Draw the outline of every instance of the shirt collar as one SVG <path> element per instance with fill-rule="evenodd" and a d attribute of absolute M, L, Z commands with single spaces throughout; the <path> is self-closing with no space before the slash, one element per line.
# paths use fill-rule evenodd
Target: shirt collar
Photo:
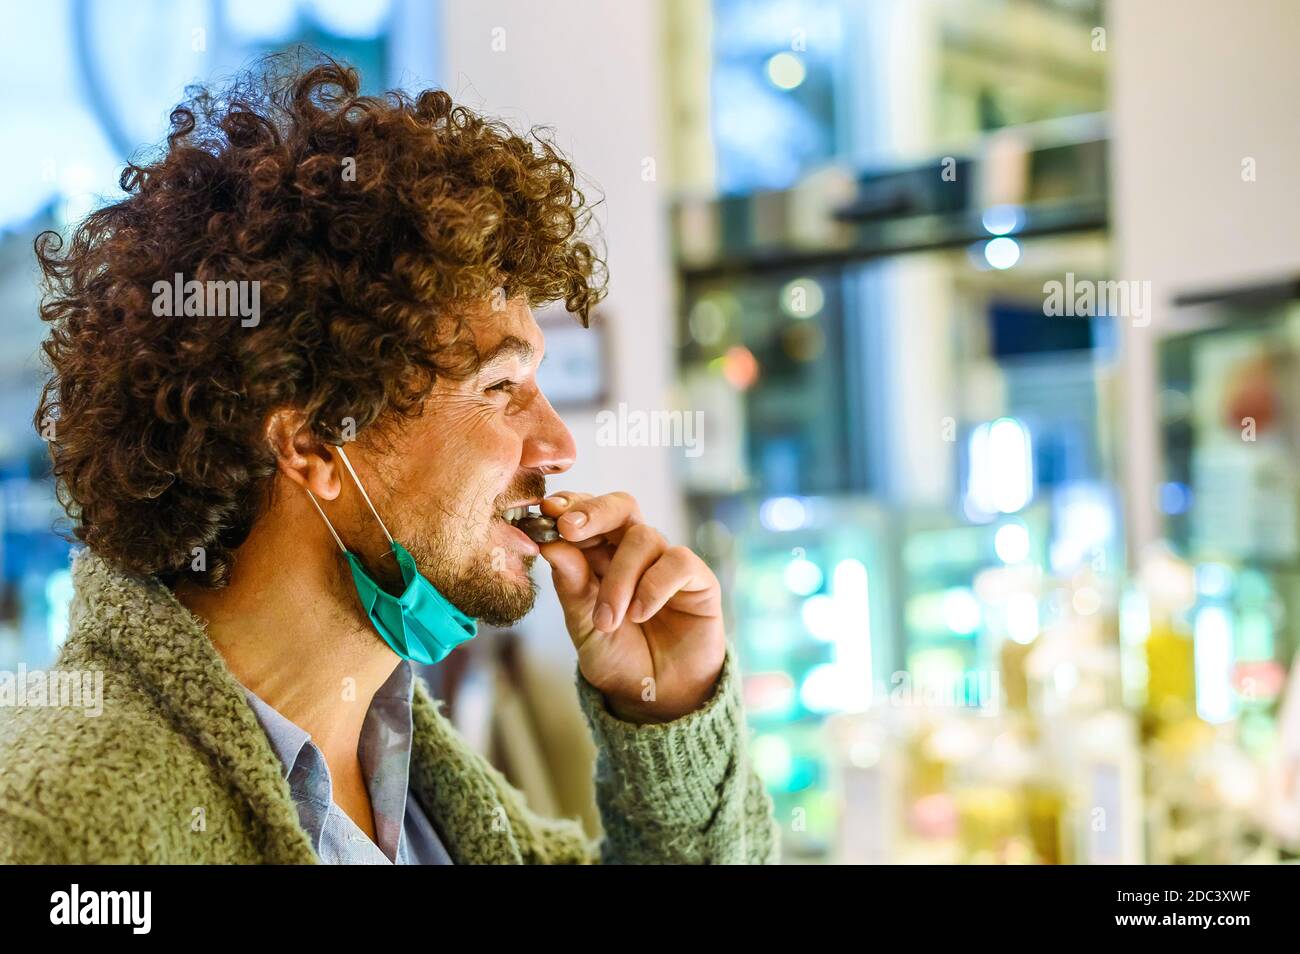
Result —
<path fill-rule="evenodd" d="M 303 748 L 312 741 L 309 733 L 283 715 L 245 685 L 244 691 L 282 767 L 282 776 L 288 780 Z M 414 677 L 410 661 L 400 660 L 393 673 L 376 692 L 372 706 L 376 703 L 390 704 L 395 703 L 408 707 L 413 703 Z"/>
<path fill-rule="evenodd" d="M 250 689 L 244 687 L 247 698 L 266 734 L 274 752 L 281 763 L 283 778 L 288 778 L 302 750 L 311 740 L 307 732 L 284 716 Z"/>
<path fill-rule="evenodd" d="M 393 673 L 375 693 L 375 699 L 393 699 L 409 704 L 413 701 L 414 679 L 411 663 L 404 659 L 399 661 Z"/>

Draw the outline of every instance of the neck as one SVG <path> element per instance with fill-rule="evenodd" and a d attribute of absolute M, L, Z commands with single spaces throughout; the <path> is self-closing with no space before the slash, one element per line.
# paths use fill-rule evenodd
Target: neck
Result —
<path fill-rule="evenodd" d="M 309 734 L 332 768 L 355 764 L 362 725 L 375 693 L 392 674 L 400 660 L 381 639 L 360 610 L 348 570 L 317 513 L 290 505 L 293 514 L 270 512 L 257 522 L 247 541 L 238 549 L 229 584 L 216 591 L 181 582 L 175 595 L 190 611 L 205 621 L 209 638 L 239 682 Z"/>

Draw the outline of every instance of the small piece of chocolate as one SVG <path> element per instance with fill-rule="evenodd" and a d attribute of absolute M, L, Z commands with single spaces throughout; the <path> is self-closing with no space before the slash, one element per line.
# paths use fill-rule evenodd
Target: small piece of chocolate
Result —
<path fill-rule="evenodd" d="M 556 522 L 553 518 L 536 514 L 531 514 L 516 521 L 514 526 L 521 530 L 535 542 L 541 544 L 555 541 L 560 539 L 556 526 Z"/>

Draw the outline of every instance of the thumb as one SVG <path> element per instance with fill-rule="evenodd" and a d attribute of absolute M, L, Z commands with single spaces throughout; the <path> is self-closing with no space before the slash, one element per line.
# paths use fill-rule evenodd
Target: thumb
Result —
<path fill-rule="evenodd" d="M 592 614 L 600 583 L 591 572 L 590 566 L 583 552 L 571 544 L 561 540 L 539 545 L 540 553 L 552 568 L 552 579 L 571 639 L 579 650 L 593 632 Z"/>
<path fill-rule="evenodd" d="M 594 579 L 589 563 L 580 549 L 565 541 L 559 540 L 538 546 L 542 557 L 550 564 L 555 589 L 562 602 L 567 606 L 584 598 L 593 598 L 599 587 L 598 581 Z"/>

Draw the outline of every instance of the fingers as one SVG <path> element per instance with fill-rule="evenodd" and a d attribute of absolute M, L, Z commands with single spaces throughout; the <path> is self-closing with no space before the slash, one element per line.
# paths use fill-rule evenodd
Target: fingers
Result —
<path fill-rule="evenodd" d="M 594 495 L 575 491 L 560 491 L 545 497 L 540 504 L 540 509 L 543 514 L 553 517 L 557 517 L 576 504 L 586 500 L 593 499 Z"/>
<path fill-rule="evenodd" d="M 557 519 L 577 503 L 594 499 L 594 495 L 573 491 L 564 491 L 545 498 L 540 505 L 540 509 L 543 514 Z M 605 544 L 606 540 L 601 534 L 583 539 L 571 540 L 566 541 L 580 549 L 585 550 Z M 563 528 L 557 527 L 563 537 Z"/>
<path fill-rule="evenodd" d="M 665 550 L 653 564 L 640 577 L 627 613 L 627 619 L 634 623 L 644 622 L 654 616 L 674 597 L 684 593 L 699 594 L 699 606 L 683 606 L 684 611 L 707 615 L 712 615 L 720 612 L 715 578 L 712 572 L 699 556 L 684 546 L 675 546 Z"/>
<path fill-rule="evenodd" d="M 624 615 L 642 576 L 668 548 L 667 542 L 659 532 L 644 524 L 633 524 L 624 534 L 601 580 L 592 620 L 596 629 L 603 632 L 614 632 L 622 623 Z"/>
<path fill-rule="evenodd" d="M 636 499 L 624 492 L 595 496 L 566 491 L 546 498 L 540 507 L 544 514 L 557 518 L 557 528 L 563 538 L 575 544 L 605 536 L 617 544 L 629 526 L 644 523 Z"/>
<path fill-rule="evenodd" d="M 720 600 L 714 575 L 697 555 L 685 547 L 669 547 L 663 535 L 643 522 L 636 499 L 623 491 L 599 496 L 564 490 L 545 499 L 540 506 L 543 513 L 556 519 L 561 540 L 541 546 L 542 555 L 552 565 L 555 582 L 567 614 L 582 628 L 607 633 L 616 631 L 627 620 L 638 623 L 648 620 L 678 594 L 696 594 L 673 606 L 689 614 L 720 615 Z"/>

